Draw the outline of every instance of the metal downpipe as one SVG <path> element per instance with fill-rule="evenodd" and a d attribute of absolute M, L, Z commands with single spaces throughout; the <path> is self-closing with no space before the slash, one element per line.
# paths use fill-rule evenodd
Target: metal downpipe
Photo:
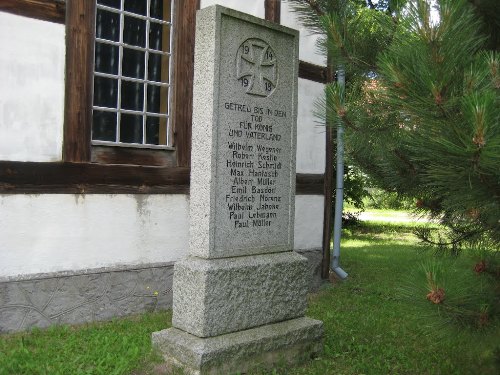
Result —
<path fill-rule="evenodd" d="M 342 224 L 343 198 L 344 178 L 344 142 L 343 144 L 344 127 L 341 119 L 339 118 L 337 126 L 337 145 L 336 168 L 336 186 L 334 219 L 333 242 L 333 256 L 331 260 L 330 270 L 340 279 L 342 280 L 346 279 L 348 275 L 340 266 L 340 247 Z M 337 83 L 340 90 L 341 100 L 341 104 L 344 104 L 345 79 L 345 71 L 343 66 L 338 68 L 337 77 Z"/>

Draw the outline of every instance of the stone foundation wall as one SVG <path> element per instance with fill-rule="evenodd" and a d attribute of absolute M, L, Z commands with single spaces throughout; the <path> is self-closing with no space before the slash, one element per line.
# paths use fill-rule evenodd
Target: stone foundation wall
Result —
<path fill-rule="evenodd" d="M 30 275 L 4 279 L 0 279 L 0 333 L 20 331 L 35 327 L 42 328 L 57 324 L 78 324 L 151 311 L 164 310 L 172 308 L 173 263 L 152 264 L 130 267 L 103 268 L 76 272 L 64 272 Z M 310 288 L 313 292 L 321 283 L 321 249 L 297 251 L 308 259 L 310 273 L 312 277 Z"/>
<path fill-rule="evenodd" d="M 143 267 L 127 268 L 99 269 L 80 272 L 72 272 L 30 275 L 26 277 L 11 278 L 0 281 L 0 332 L 10 332 L 23 330 L 33 327 L 45 327 L 55 324 L 75 324 L 108 319 L 131 314 L 170 308 L 172 304 L 172 291 L 173 263 L 152 264 Z"/>

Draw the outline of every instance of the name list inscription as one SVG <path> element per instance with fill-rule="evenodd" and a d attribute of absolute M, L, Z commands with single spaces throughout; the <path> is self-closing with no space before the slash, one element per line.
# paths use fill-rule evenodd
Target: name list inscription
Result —
<path fill-rule="evenodd" d="M 229 178 L 229 183 L 225 187 L 224 202 L 226 210 L 226 214 L 232 228 L 236 229 L 245 228 L 272 227 L 278 217 L 283 211 L 288 212 L 286 208 L 288 204 L 287 198 L 283 196 L 283 187 L 278 185 L 285 179 L 288 183 L 289 166 L 286 165 L 289 155 L 289 151 L 285 150 L 286 144 L 280 131 L 279 120 L 286 120 L 287 116 L 286 111 L 279 109 L 252 106 L 245 104 L 233 102 L 224 102 L 224 110 L 239 114 L 231 117 L 235 121 L 227 125 L 226 144 L 219 146 L 225 148 L 224 172 Z"/>

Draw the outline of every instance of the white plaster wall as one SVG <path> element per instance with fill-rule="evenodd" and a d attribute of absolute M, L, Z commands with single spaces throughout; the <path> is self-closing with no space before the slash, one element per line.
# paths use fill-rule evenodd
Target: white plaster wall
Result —
<path fill-rule="evenodd" d="M 325 156 L 326 138 L 325 127 L 318 118 L 313 115 L 313 112 L 316 101 L 324 95 L 324 85 L 319 83 L 299 78 L 298 89 L 298 104 L 297 127 L 297 156 L 296 167 L 297 173 L 324 173 L 325 169 Z"/>
<path fill-rule="evenodd" d="M 189 235 L 189 197 L 184 195 L 55 195 L 0 195 L 0 277 L 15 276 L 25 274 L 174 261 L 186 255 Z M 61 160 L 64 89 L 64 26 L 11 15 L 0 12 L 0 72 L 3 81 L 0 87 L 0 160 L 41 161 Z M 317 97 L 322 95 L 323 85 L 299 78 L 297 173 L 324 173 L 325 128 L 317 125 L 312 114 L 313 104 Z M 312 249 L 322 247 L 323 196 L 296 196 L 295 217 L 295 249 Z M 201 0 L 202 7 L 216 3 L 264 18 L 263 0 L 221 0 L 217 1 Z M 311 61 L 301 53 L 302 59 Z"/>
<path fill-rule="evenodd" d="M 218 4 L 228 8 L 234 9 L 242 12 L 256 16 L 256 17 L 265 18 L 264 0 L 200 0 L 200 8 L 204 8 L 214 4 Z"/>
<path fill-rule="evenodd" d="M 295 29 L 299 30 L 300 34 L 299 47 L 299 55 L 301 60 L 320 65 L 326 65 L 326 58 L 317 52 L 316 43 L 318 39 L 318 35 L 314 35 L 308 30 L 298 23 L 295 14 L 290 9 L 290 7 L 286 0 L 283 0 L 281 7 L 281 24 Z"/>
<path fill-rule="evenodd" d="M 2 80 L 0 87 L 0 160 L 35 161 L 61 161 L 62 151 L 64 95 L 65 37 L 65 29 L 64 25 L 41 21 L 0 12 L 0 76 Z"/>
<path fill-rule="evenodd" d="M 322 247 L 323 223 L 324 197 L 321 195 L 297 195 L 295 201 L 295 213 L 294 236 L 294 250 L 307 249 L 316 249 Z"/>
<path fill-rule="evenodd" d="M 85 195 L 56 194 L 52 195 L 0 195 L 0 277 L 37 273 L 150 263 L 175 261 L 186 254 L 188 241 L 188 216 L 189 198 L 185 195 Z"/>
<path fill-rule="evenodd" d="M 189 235 L 188 215 L 189 199 L 187 195 L 87 195 L 55 194 L 51 195 L 0 195 L 0 277 L 39 273 L 74 270 L 175 261 L 186 255 Z M 295 232 L 294 249 L 313 249 L 322 247 L 323 195 L 298 195 L 295 202 Z"/>

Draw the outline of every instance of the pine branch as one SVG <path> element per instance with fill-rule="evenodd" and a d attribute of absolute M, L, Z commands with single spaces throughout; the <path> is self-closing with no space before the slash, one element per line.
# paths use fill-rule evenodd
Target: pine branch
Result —
<path fill-rule="evenodd" d="M 316 0 L 303 0 L 304 2 L 308 4 L 313 11 L 319 16 L 323 16 L 325 14 L 321 8 Z"/>
<path fill-rule="evenodd" d="M 353 123 L 347 116 L 345 113 L 344 115 L 340 116 L 340 117 L 346 126 L 356 131 L 361 131 L 361 128 L 360 128 Z"/>
<path fill-rule="evenodd" d="M 431 239 L 429 234 L 424 230 L 420 230 L 416 229 L 414 233 L 422 242 L 435 246 L 443 248 L 448 247 L 456 248 L 461 243 L 485 232 L 484 230 L 477 230 L 462 231 L 458 237 L 447 242 L 444 242 L 440 237 L 439 241 L 435 241 Z"/>
<path fill-rule="evenodd" d="M 396 148 L 393 152 L 399 160 L 401 160 L 410 170 L 412 175 L 416 175 L 416 169 L 415 167 L 405 155 L 398 150 Z"/>

